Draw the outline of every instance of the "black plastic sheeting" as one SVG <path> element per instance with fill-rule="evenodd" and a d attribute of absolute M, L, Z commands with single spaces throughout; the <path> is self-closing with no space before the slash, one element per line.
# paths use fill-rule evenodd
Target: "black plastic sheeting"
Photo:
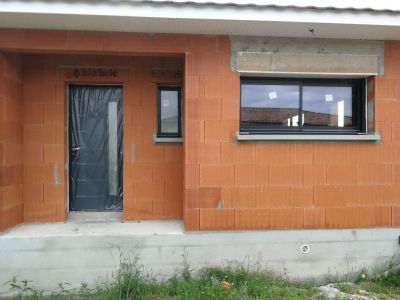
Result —
<path fill-rule="evenodd" d="M 69 186 L 70 210 L 97 211 L 115 211 L 122 210 L 123 185 L 122 174 L 122 165 L 123 161 L 122 150 L 122 126 L 123 122 L 122 108 L 123 90 L 121 86 L 107 85 L 69 85 Z"/>

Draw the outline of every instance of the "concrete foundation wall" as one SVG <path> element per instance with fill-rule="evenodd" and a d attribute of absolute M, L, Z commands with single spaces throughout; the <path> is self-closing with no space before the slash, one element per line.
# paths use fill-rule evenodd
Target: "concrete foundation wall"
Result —
<path fill-rule="evenodd" d="M 48 290 L 56 290 L 58 282 L 69 283 L 72 288 L 80 286 L 81 282 L 86 281 L 92 287 L 99 281 L 112 278 L 120 262 L 120 252 L 126 256 L 137 254 L 146 272 L 151 272 L 160 279 L 165 279 L 182 269 L 186 260 L 192 269 L 226 264 L 233 261 L 287 275 L 291 279 L 322 278 L 326 275 L 339 276 L 354 272 L 364 267 L 369 270 L 390 260 L 399 250 L 398 239 L 399 229 L 374 229 L 260 231 L 244 232 L 218 232 L 184 233 L 180 222 L 143 222 L 141 223 L 87 223 L 79 224 L 63 223 L 28 225 L 22 225 L 0 236 L 0 296 L 9 293 L 9 287 L 4 284 L 14 276 L 19 278 L 32 280 L 36 287 Z M 304 255 L 299 248 L 304 244 L 309 245 L 311 251 Z"/>

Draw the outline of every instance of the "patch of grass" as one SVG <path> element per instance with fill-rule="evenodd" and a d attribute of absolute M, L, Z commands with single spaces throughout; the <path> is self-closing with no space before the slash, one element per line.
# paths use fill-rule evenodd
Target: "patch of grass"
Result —
<path fill-rule="evenodd" d="M 364 288 L 369 291 L 375 293 L 382 295 L 385 295 L 391 297 L 395 299 L 399 299 L 400 297 L 400 275 L 398 274 L 393 273 L 386 276 L 378 276 L 367 282 L 363 283 Z"/>
<path fill-rule="evenodd" d="M 9 283 L 16 296 L 12 299 L 25 300 L 48 300 L 52 299 L 67 300 L 82 300 L 86 299 L 99 300 L 181 300 L 217 300 L 284 299 L 309 299 L 313 300 L 326 299 L 326 296 L 321 293 L 315 283 L 294 283 L 289 281 L 284 277 L 280 277 L 263 270 L 255 270 L 241 265 L 233 264 L 223 267 L 213 267 L 205 268 L 197 272 L 192 272 L 187 265 L 178 274 L 167 280 L 162 282 L 145 273 L 144 268 L 139 263 L 139 258 L 135 256 L 133 258 L 121 256 L 120 268 L 111 281 L 105 282 L 92 289 L 84 281 L 78 289 L 70 290 L 68 283 L 60 283 L 56 292 L 45 292 L 34 288 L 33 283 L 27 280 L 12 279 Z M 355 295 L 364 290 L 379 295 L 379 300 L 400 299 L 400 275 L 394 273 L 384 276 L 382 272 L 378 272 L 366 280 L 355 284 L 348 282 L 351 277 L 344 281 L 334 280 L 336 288 L 349 295 Z"/>
<path fill-rule="evenodd" d="M 128 257 L 122 254 L 120 268 L 111 281 L 104 282 L 93 289 L 84 281 L 78 289 L 71 290 L 68 283 L 59 283 L 58 291 L 49 293 L 34 288 L 33 283 L 27 280 L 20 280 L 16 277 L 9 281 L 9 285 L 14 291 L 15 295 L 13 299 L 26 300 L 48 300 L 52 299 L 67 300 L 81 300 L 85 299 L 102 300 L 187 300 L 214 300 L 286 299 L 326 299 L 315 282 L 301 283 L 291 282 L 284 277 L 277 276 L 264 270 L 260 270 L 236 264 L 230 264 L 224 267 L 213 267 L 205 268 L 197 272 L 192 272 L 187 264 L 183 270 L 168 280 L 161 282 L 145 272 L 143 266 L 139 264 L 139 256 Z M 358 282 L 357 275 L 352 274 L 342 278 L 331 278 L 324 283 L 333 282 L 335 287 L 344 293 L 350 295 L 364 295 L 368 292 L 378 295 L 379 299 L 387 300 L 392 299 L 400 299 L 400 275 L 395 273 L 385 274 L 386 270 L 396 270 L 399 260 L 395 259 L 389 262 L 373 272 L 366 279 Z M 361 271 L 366 274 L 366 270 Z"/>
<path fill-rule="evenodd" d="M 46 296 L 41 292 L 28 286 L 29 290 L 21 286 L 15 279 L 17 295 L 15 299 L 27 300 L 46 299 L 77 299 L 110 300 L 123 299 L 164 300 L 168 299 L 181 300 L 225 299 L 229 300 L 264 299 L 325 299 L 313 284 L 297 284 L 291 283 L 283 278 L 277 277 L 267 272 L 259 271 L 252 271 L 242 266 L 233 266 L 218 268 L 206 268 L 194 274 L 187 267 L 179 274 L 162 283 L 144 273 L 142 266 L 138 265 L 138 261 L 135 257 L 133 260 L 123 260 L 120 268 L 113 281 L 103 284 L 92 290 L 88 289 L 87 284 L 83 284 L 79 290 L 69 293 L 62 284 L 59 292 Z M 225 280 L 225 287 L 222 285 Z"/>
<path fill-rule="evenodd" d="M 218 268 L 206 268 L 193 275 L 187 267 L 179 274 L 164 282 L 158 282 L 152 278 L 143 273 L 142 268 L 138 265 L 136 260 L 123 262 L 120 270 L 116 277 L 116 281 L 102 288 L 92 295 L 92 299 L 146 299 L 150 300 L 173 299 L 179 300 L 182 299 L 233 299 L 243 300 L 248 299 L 323 299 L 316 288 L 310 284 L 293 284 L 284 279 L 275 277 L 266 272 L 252 272 L 242 266 Z M 229 288 L 224 288 L 222 282 L 229 284 Z"/>
<path fill-rule="evenodd" d="M 27 280 L 20 280 L 15 277 L 9 283 L 15 294 L 14 299 L 25 300 L 69 299 L 74 300 L 88 299 L 99 300 L 122 300 L 127 299 L 142 300 L 165 300 L 169 299 L 180 300 L 188 299 L 193 300 L 215 300 L 285 299 L 326 299 L 326 296 L 321 293 L 316 284 L 312 282 L 304 283 L 296 283 L 288 281 L 285 277 L 280 277 L 266 271 L 260 270 L 255 271 L 251 268 L 236 264 L 230 264 L 224 267 L 213 267 L 205 268 L 197 272 L 192 272 L 187 264 L 177 275 L 165 281 L 160 282 L 145 272 L 143 267 L 139 262 L 139 256 L 127 257 L 121 254 L 120 261 L 120 268 L 111 281 L 105 282 L 93 289 L 84 281 L 78 289 L 70 290 L 68 283 L 59 283 L 57 292 L 45 293 L 33 287 L 33 283 Z M 355 295 L 364 290 L 379 295 L 379 299 L 400 299 L 400 275 L 393 273 L 385 276 L 383 272 L 398 264 L 392 262 L 370 277 L 358 283 L 349 283 L 355 280 L 352 276 L 340 279 L 330 280 L 340 290 L 349 295 Z"/>
<path fill-rule="evenodd" d="M 361 287 L 366 290 L 373 293 L 378 294 L 383 299 L 400 299 L 400 274 L 395 273 L 390 271 L 395 269 L 394 267 L 400 264 L 400 256 L 395 256 L 391 258 L 391 259 L 374 270 L 373 275 L 370 279 L 361 283 Z"/>
<path fill-rule="evenodd" d="M 341 291 L 347 294 L 352 294 L 356 293 L 359 287 L 358 285 L 349 283 L 337 283 L 339 284 L 335 284 L 335 287 Z"/>
<path fill-rule="evenodd" d="M 366 280 L 361 280 L 355 283 L 350 283 L 355 281 L 355 277 L 350 277 L 343 281 L 337 280 L 335 286 L 342 292 L 352 295 L 356 295 L 360 292 L 365 291 L 373 294 L 383 300 L 392 299 L 400 299 L 400 275 L 395 272 L 400 262 L 400 257 L 392 257 L 389 261 L 379 266 L 370 272 L 364 269 L 361 272 L 368 275 Z"/>

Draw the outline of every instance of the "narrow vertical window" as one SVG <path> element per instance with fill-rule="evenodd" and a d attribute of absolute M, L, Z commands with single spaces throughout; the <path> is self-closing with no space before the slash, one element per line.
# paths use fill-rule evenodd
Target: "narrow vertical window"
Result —
<path fill-rule="evenodd" d="M 157 103 L 158 109 L 158 122 L 157 137 L 182 137 L 181 124 L 181 88 L 174 86 L 159 86 L 158 89 Z"/>

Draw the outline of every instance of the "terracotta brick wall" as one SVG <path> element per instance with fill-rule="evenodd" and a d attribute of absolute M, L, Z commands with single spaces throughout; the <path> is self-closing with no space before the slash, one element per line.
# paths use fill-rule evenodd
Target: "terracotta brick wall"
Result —
<path fill-rule="evenodd" d="M 182 84 L 182 79 L 152 78 L 152 69 L 171 70 L 182 70 L 183 64 L 182 57 L 159 58 L 155 57 L 135 57 L 130 62 L 130 81 L 125 85 L 124 112 L 124 218 L 128 220 L 163 219 L 182 219 L 183 193 L 183 144 L 154 144 L 152 138 L 156 131 L 157 113 L 156 98 L 157 84 Z M 131 163 L 131 147 L 133 143 L 135 148 L 135 161 Z"/>
<path fill-rule="evenodd" d="M 131 33 L 117 33 L 11 30 L 1 30 L 0 49 L 41 52 L 100 53 L 111 55 L 142 54 L 185 54 L 185 76 L 183 170 L 184 221 L 187 230 L 316 228 L 400 226 L 400 123 L 398 119 L 400 88 L 400 42 L 385 42 L 385 75 L 375 78 L 375 88 L 368 93 L 375 98 L 375 126 L 382 136 L 380 144 L 362 143 L 236 143 L 233 137 L 239 126 L 239 74 L 230 72 L 230 51 L 229 38 L 224 36 L 154 35 Z M 135 218 L 136 211 L 140 216 L 155 217 L 153 204 L 161 195 L 160 186 L 154 182 L 154 174 L 165 174 L 153 167 L 151 173 L 145 165 L 168 160 L 174 152 L 179 157 L 179 147 L 161 150 L 145 141 L 136 154 L 143 159 L 142 169 L 144 176 L 135 180 L 134 175 L 128 175 L 136 166 L 125 170 L 125 177 L 131 178 L 131 189 L 126 190 L 127 196 L 125 218 Z M 46 133 L 46 139 L 55 134 L 54 140 L 42 140 L 41 147 L 32 148 L 43 160 L 38 164 L 44 166 L 45 148 L 57 147 L 60 136 L 59 124 L 46 125 L 44 105 L 37 120 L 26 122 L 28 133 L 36 135 L 34 128 Z M 54 77 L 52 86 L 42 85 L 31 95 L 24 93 L 24 101 L 45 101 L 41 96 L 55 93 L 54 99 L 63 97 L 63 86 L 54 83 Z M 136 129 L 141 127 L 146 128 L 146 120 L 142 120 L 142 126 L 134 126 L 135 117 L 139 120 L 143 116 L 133 103 L 125 107 L 127 111 L 132 110 L 132 127 L 126 124 L 125 135 L 125 146 L 130 144 L 129 138 L 140 134 Z M 57 204 L 48 211 L 49 204 L 40 204 L 42 209 L 35 214 L 51 217 L 62 211 L 65 201 L 57 200 Z M 55 74 L 49 71 L 47 64 L 54 66 L 55 62 L 31 60 L 32 64 L 44 70 L 39 77 L 49 78 Z M 147 201 L 136 201 L 134 187 L 139 180 L 147 181 L 137 195 L 148 191 Z M 46 189 L 44 184 L 35 186 L 30 195 L 39 195 L 37 201 L 43 201 Z M 77 64 L 76 57 L 71 56 L 63 60 L 63 64 Z M 112 64 L 125 64 L 124 57 L 113 57 Z M 99 58 L 87 57 L 86 63 L 99 63 Z M 132 92 L 126 89 L 126 93 L 138 97 L 132 80 Z M 26 209 L 26 217 L 37 218 Z M 224 205 L 223 209 L 216 208 L 221 199 Z M 147 94 L 141 99 L 150 99 L 152 95 Z M 154 159 L 145 158 L 150 152 Z M 35 139 L 45 138 L 38 133 Z M 39 76 L 32 70 L 31 77 Z M 130 149 L 125 149 L 126 156 L 130 154 Z M 47 162 L 54 164 L 54 157 Z M 23 182 L 28 186 L 31 179 Z M 170 194 L 180 196 L 176 191 Z M 31 140 L 32 144 L 41 144 Z"/>
<path fill-rule="evenodd" d="M 124 170 L 124 218 L 129 220 L 156 219 L 182 219 L 182 172 L 182 145 L 153 144 L 152 137 L 156 130 L 156 83 L 179 83 L 179 80 L 163 79 L 154 80 L 151 76 L 152 68 L 165 69 L 182 69 L 182 57 L 161 58 L 155 57 L 118 58 L 91 56 L 33 55 L 25 55 L 24 60 L 24 85 L 23 90 L 24 132 L 23 136 L 25 221 L 61 221 L 65 219 L 67 198 L 67 174 L 64 167 L 67 160 L 66 86 L 60 75 L 60 65 L 129 67 L 129 80 L 124 83 Z M 131 163 L 131 144 L 135 145 L 135 162 Z M 55 181 L 55 171 L 57 174 L 58 182 Z"/>
<path fill-rule="evenodd" d="M 237 217 L 237 224 L 251 228 L 251 223 L 244 225 L 243 220 L 252 222 L 256 218 L 249 211 L 240 208 L 256 208 L 250 196 L 257 185 L 253 174 L 251 178 L 246 177 L 249 173 L 254 173 L 256 166 L 254 158 L 254 145 L 236 144 L 233 140 L 239 124 L 239 87 L 240 79 L 239 74 L 230 72 L 230 49 L 229 38 L 224 36 L 198 36 L 191 38 L 189 50 L 186 57 L 185 82 L 185 134 L 184 138 L 185 174 L 185 226 L 187 230 L 230 229 L 235 229 L 235 213 Z M 256 215 L 265 223 L 267 216 L 266 211 L 257 210 Z M 217 209 L 217 204 L 222 199 L 224 204 L 224 209 Z M 259 175 L 261 171 L 257 170 L 257 181 L 263 180 Z M 241 212 L 248 213 L 247 217 L 243 214 Z M 247 179 L 247 184 L 241 181 Z M 260 183 L 265 185 L 267 181 Z"/>
<path fill-rule="evenodd" d="M 23 216 L 22 183 L 22 67 L 21 58 L 18 54 L 0 53 L 0 231 L 11 227 L 22 222 Z"/>
<path fill-rule="evenodd" d="M 57 81 L 56 67 L 55 63 L 50 57 L 46 59 L 44 56 L 28 55 L 24 57 L 23 106 L 23 150 L 24 218 L 24 222 L 45 221 L 63 221 L 65 216 L 65 201 L 67 193 L 66 175 L 64 166 L 66 161 L 66 134 L 65 130 L 66 120 L 64 92 L 64 84 Z M 54 180 L 55 174 L 58 178 L 58 183 Z"/>
<path fill-rule="evenodd" d="M 363 171 L 370 173 L 368 174 L 363 174 L 363 179 L 370 182 L 384 182 L 385 178 L 387 184 L 381 185 L 381 189 L 378 191 L 379 199 L 378 204 L 384 207 L 392 207 L 392 214 L 391 225 L 395 227 L 400 226 L 400 121 L 398 117 L 400 110 L 400 42 L 392 41 L 387 41 L 385 44 L 385 75 L 377 77 L 375 81 L 375 111 L 376 127 L 383 137 L 377 151 L 377 160 L 380 164 L 376 166 L 372 165 L 365 166 Z M 373 151 L 371 155 L 373 158 L 375 154 Z M 364 195 L 368 193 L 364 190 Z"/>
<path fill-rule="evenodd" d="M 326 228 L 339 228 L 400 226 L 400 123 L 398 119 L 400 90 L 400 42 L 389 42 L 385 43 L 385 76 L 378 76 L 375 81 L 376 92 L 372 89 L 369 96 L 375 97 L 376 115 L 376 127 L 382 136 L 381 144 L 359 143 L 250 143 L 238 143 L 234 141 L 234 132 L 238 130 L 239 118 L 239 75 L 229 72 L 229 44 L 226 37 L 203 39 L 201 50 L 190 52 L 187 59 L 185 126 L 185 222 L 187 230 L 252 229 Z M 225 205 L 223 209 L 216 208 L 220 201 Z"/>

